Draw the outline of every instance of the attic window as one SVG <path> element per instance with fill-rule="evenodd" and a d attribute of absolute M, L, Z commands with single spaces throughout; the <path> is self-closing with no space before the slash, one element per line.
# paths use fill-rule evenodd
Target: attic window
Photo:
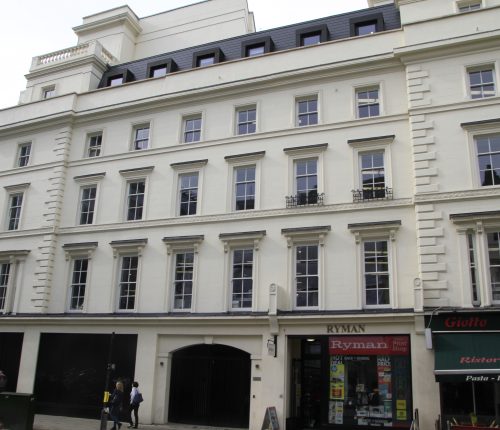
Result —
<path fill-rule="evenodd" d="M 115 70 L 113 74 L 107 77 L 106 82 L 108 87 L 117 86 L 121 85 L 128 82 L 134 81 L 134 75 L 127 69 L 118 69 L 120 70 Z"/>
<path fill-rule="evenodd" d="M 319 26 L 310 27 L 297 30 L 296 35 L 296 46 L 308 46 L 317 44 L 325 42 L 328 40 L 328 29 L 326 25 L 317 25 Z"/>
<path fill-rule="evenodd" d="M 384 30 L 384 23 L 383 14 L 379 13 L 375 13 L 354 18 L 350 19 L 350 33 L 351 37 L 367 35 L 382 31 Z"/>
<path fill-rule="evenodd" d="M 115 75 L 117 76 L 112 76 L 108 78 L 108 86 L 117 86 L 123 84 L 124 80 L 124 79 L 123 75 Z"/>
<path fill-rule="evenodd" d="M 242 43 L 242 47 L 241 54 L 242 57 L 250 57 L 262 55 L 268 53 L 272 51 L 272 41 L 271 37 L 268 36 L 246 41 Z"/>
<path fill-rule="evenodd" d="M 216 49 L 212 49 L 199 52 L 193 54 L 193 68 L 199 67 L 203 67 L 218 63 L 222 60 L 222 51 L 218 48 L 214 48 Z"/>
<path fill-rule="evenodd" d="M 165 59 L 153 62 L 147 64 L 147 78 L 155 78 L 165 76 L 175 70 L 176 66 L 175 62 L 171 59 Z"/>

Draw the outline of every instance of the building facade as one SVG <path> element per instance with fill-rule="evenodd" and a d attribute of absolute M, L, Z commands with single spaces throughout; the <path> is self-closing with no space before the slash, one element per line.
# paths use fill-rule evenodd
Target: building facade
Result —
<path fill-rule="evenodd" d="M 77 46 L 34 58 L 19 105 L 0 111 L 0 176 L 3 228 L 0 234 L 0 368 L 7 374 L 9 391 L 35 392 L 40 412 L 95 417 L 101 404 L 108 365 L 113 380 L 139 381 L 145 400 L 140 409 L 140 421 L 257 429 L 269 415 L 286 428 L 323 428 L 410 427 L 418 409 L 420 429 L 432 429 L 439 420 L 469 421 L 471 412 L 484 424 L 500 418 L 500 330 L 498 312 L 500 301 L 500 155 L 499 80 L 500 0 L 370 0 L 368 9 L 258 32 L 245 0 L 211 0 L 140 19 L 126 6 L 88 16 L 75 30 Z"/>

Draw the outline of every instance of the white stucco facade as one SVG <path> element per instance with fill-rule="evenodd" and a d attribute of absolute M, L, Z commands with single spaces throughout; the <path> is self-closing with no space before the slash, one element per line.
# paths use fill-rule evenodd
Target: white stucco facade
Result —
<path fill-rule="evenodd" d="M 294 339 L 332 335 L 330 325 L 363 325 L 364 335 L 407 335 L 410 341 L 412 407 L 420 410 L 420 429 L 432 430 L 440 412 L 439 388 L 433 377 L 434 357 L 424 340 L 424 311 L 440 308 L 495 310 L 499 303 L 494 296 L 485 234 L 500 230 L 500 183 L 481 184 L 476 143 L 477 136 L 500 137 L 499 101 L 500 63 L 500 0 L 480 0 L 481 9 L 460 13 L 461 0 L 398 0 L 402 28 L 269 53 L 100 89 L 98 84 L 106 67 L 213 41 L 227 39 L 256 31 L 245 1 L 214 0 L 140 19 L 126 6 L 90 16 L 74 29 L 82 49 L 35 57 L 19 105 L 0 111 L 0 215 L 0 263 L 10 264 L 0 331 L 24 333 L 17 385 L 18 392 L 33 392 L 41 333 L 137 334 L 136 376 L 146 399 L 140 410 L 142 423 L 168 423 L 172 354 L 190 345 L 227 345 L 250 354 L 251 368 L 249 429 L 260 428 L 266 407 L 275 406 L 282 427 L 291 415 L 291 367 L 299 346 Z M 387 302 L 375 307 L 366 302 L 363 244 L 367 241 L 386 242 L 390 283 Z M 297 305 L 295 250 L 300 244 L 318 247 L 317 303 L 305 309 Z M 253 250 L 251 305 L 242 310 L 232 307 L 232 252 L 242 247 Z M 353 200 L 353 190 L 363 189 L 361 155 L 382 154 L 385 186 L 391 190 L 391 198 Z M 313 160 L 318 193 L 325 193 L 322 204 L 286 206 L 285 197 L 298 194 L 296 168 L 299 160 Z M 173 290 L 177 251 L 193 251 L 192 305 L 178 313 Z M 235 208 L 235 171 L 244 166 L 254 167 L 255 209 L 240 211 Z M 121 310 L 119 286 L 124 255 L 138 257 L 133 307 Z M 89 260 L 85 289 L 80 309 L 71 309 L 72 262 L 83 256 Z M 197 201 L 194 215 L 180 216 L 180 177 L 197 174 Z M 470 71 L 492 70 L 494 91 L 486 97 L 471 98 Z M 359 119 L 357 95 L 360 90 L 378 89 L 379 115 Z M 318 124 L 302 127 L 297 124 L 297 103 L 308 98 L 317 101 Z M 144 184 L 141 219 L 128 220 L 130 184 L 136 182 Z M 467 237 L 472 234 L 477 245 L 478 300 L 473 298 Z M 243 108 L 256 109 L 255 133 L 238 135 L 237 112 Z M 84 188 L 96 189 L 92 222 L 80 223 Z M 184 144 L 186 119 L 201 118 L 200 141 Z M 13 195 L 23 194 L 17 229 L 9 229 Z M 134 150 L 137 128 L 150 128 L 146 149 Z M 89 142 L 96 134 L 101 136 L 99 156 L 89 157 Z M 20 146 L 32 143 L 28 164 L 19 167 Z M 268 351 L 268 342 L 276 336 L 277 357 Z M 54 85 L 56 95 L 43 100 L 43 91 Z M 373 8 L 393 2 L 371 1 Z M 207 25 L 214 39 L 206 41 Z"/>

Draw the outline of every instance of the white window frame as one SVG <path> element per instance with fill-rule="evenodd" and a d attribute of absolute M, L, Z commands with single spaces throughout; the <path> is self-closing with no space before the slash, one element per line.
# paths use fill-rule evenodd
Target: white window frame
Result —
<path fill-rule="evenodd" d="M 483 186 L 481 183 L 481 179 L 479 171 L 478 156 L 476 141 L 476 138 L 496 135 L 500 136 L 500 121 L 483 124 L 462 124 L 462 127 L 468 132 L 466 137 L 469 155 L 469 169 L 471 181 L 470 186 L 473 189 L 493 189 L 499 186 L 495 185 Z"/>
<path fill-rule="evenodd" d="M 394 136 L 383 136 L 381 137 L 369 138 L 349 141 L 349 144 L 353 150 L 353 170 L 354 174 L 353 183 L 353 190 L 361 190 L 363 185 L 362 180 L 361 155 L 367 153 L 383 152 L 384 162 L 384 168 L 385 188 L 392 188 L 392 158 L 391 154 L 392 150 L 391 145 L 394 141 Z"/>
<path fill-rule="evenodd" d="M 199 248 L 205 238 L 202 234 L 195 236 L 184 236 L 164 237 L 163 240 L 166 246 L 167 252 L 167 263 L 168 269 L 167 284 L 165 302 L 165 310 L 178 313 L 194 313 L 197 309 L 197 292 L 198 280 L 199 258 Z M 177 254 L 183 252 L 193 252 L 193 274 L 192 281 L 191 304 L 191 308 L 176 309 L 174 306 L 175 289 L 174 291 L 176 260 Z"/>
<path fill-rule="evenodd" d="M 112 241 L 110 244 L 113 250 L 114 264 L 113 276 L 110 300 L 110 312 L 123 313 L 134 313 L 140 311 L 140 302 L 142 263 L 143 252 L 148 240 L 146 239 L 134 239 L 132 240 L 126 240 Z M 138 257 L 137 278 L 135 288 L 134 305 L 134 309 L 119 309 L 120 297 L 120 287 L 121 273 L 123 262 L 123 257 Z"/>
<path fill-rule="evenodd" d="M 15 167 L 18 168 L 24 168 L 28 167 L 32 164 L 33 148 L 33 142 L 31 141 L 26 141 L 28 142 L 23 142 L 18 144 L 18 147 L 16 157 L 16 162 Z M 20 165 L 21 161 L 22 158 L 26 158 L 26 156 L 21 156 L 21 152 L 25 147 L 29 147 L 29 153 L 27 157 L 27 161 L 25 165 Z"/>
<path fill-rule="evenodd" d="M 401 225 L 401 221 L 383 221 L 381 222 L 365 223 L 349 224 L 348 228 L 355 237 L 356 249 L 356 264 L 357 282 L 358 286 L 356 290 L 356 305 L 358 309 L 385 309 L 390 308 L 395 309 L 399 308 L 398 285 L 396 235 Z M 365 288 L 364 243 L 373 241 L 387 241 L 389 280 L 389 304 L 377 305 L 367 305 L 366 300 Z"/>
<path fill-rule="evenodd" d="M 88 175 L 77 176 L 73 178 L 79 187 L 78 197 L 75 225 L 82 226 L 89 225 L 93 225 L 97 224 L 98 209 L 99 205 L 100 189 L 100 182 L 105 176 L 105 172 L 101 173 Z M 81 210 L 82 199 L 83 193 L 83 189 L 93 186 L 97 187 L 96 188 L 96 194 L 94 202 L 93 222 L 89 224 L 80 224 Z"/>
<path fill-rule="evenodd" d="M 198 143 L 204 141 L 204 120 L 205 122 L 204 116 L 205 116 L 203 112 L 198 112 L 192 113 L 182 115 L 181 124 L 181 131 L 179 140 L 181 144 L 187 144 L 189 145 Z M 186 132 L 187 121 L 199 119 L 201 120 L 200 129 L 195 129 L 188 131 L 191 133 L 199 130 L 200 136 L 199 140 L 187 141 L 185 139 L 187 131 Z"/>
<path fill-rule="evenodd" d="M 320 92 L 312 92 L 312 93 L 301 95 L 296 95 L 294 101 L 294 118 L 293 122 L 295 127 L 300 129 L 304 129 L 309 127 L 313 127 L 321 124 L 321 111 L 320 96 Z M 315 113 L 317 118 L 316 124 L 300 125 L 299 105 L 300 102 L 315 100 L 316 100 L 317 110 L 315 111 L 309 111 L 305 114 L 308 116 Z"/>
<path fill-rule="evenodd" d="M 282 229 L 282 235 L 286 238 L 287 242 L 288 253 L 287 286 L 290 299 L 290 308 L 293 310 L 325 310 L 326 306 L 326 294 L 325 287 L 326 283 L 325 274 L 325 244 L 326 236 L 332 228 L 329 226 L 319 226 L 317 227 L 293 228 Z M 296 247 L 302 245 L 316 245 L 318 248 L 318 306 L 310 307 L 297 307 L 296 296 Z"/>
<path fill-rule="evenodd" d="M 376 118 L 383 116 L 384 112 L 383 113 L 382 92 L 382 84 L 379 82 L 375 83 L 369 84 L 354 87 L 354 110 L 355 114 L 354 116 L 356 119 L 365 120 Z M 374 90 L 378 90 L 378 103 L 379 111 L 378 115 L 370 115 L 365 117 L 361 117 L 359 112 L 358 93 L 363 92 L 370 91 Z"/>
<path fill-rule="evenodd" d="M 152 121 L 145 121 L 133 124 L 132 129 L 132 134 L 131 138 L 130 151 L 134 152 L 147 150 L 152 148 Z M 149 130 L 148 134 L 147 145 L 145 148 L 136 148 L 136 144 L 138 141 L 142 141 L 145 139 L 137 139 L 137 132 L 143 129 L 147 129 Z"/>
<path fill-rule="evenodd" d="M 324 154 L 329 144 L 320 144 L 318 145 L 314 145 L 299 147 L 285 148 L 284 151 L 288 156 L 288 182 L 287 187 L 288 191 L 287 196 L 291 196 L 296 195 L 296 187 L 295 164 L 297 160 L 317 159 L 317 181 L 318 187 L 317 191 L 318 195 L 325 193 L 325 198 L 324 203 L 326 203 L 326 198 L 327 196 L 325 188 L 324 167 Z"/>
<path fill-rule="evenodd" d="M 123 222 L 138 222 L 147 220 L 147 216 L 149 188 L 149 177 L 155 166 L 149 166 L 147 167 L 134 169 L 120 170 L 119 172 L 124 179 L 124 189 L 122 193 L 123 199 L 121 206 L 123 209 L 122 216 Z M 131 182 L 144 181 L 145 185 L 144 190 L 144 198 L 143 202 L 142 215 L 141 219 L 132 220 L 128 220 L 128 208 L 129 186 Z"/>
<path fill-rule="evenodd" d="M 13 312 L 17 312 L 19 306 L 23 274 L 22 265 L 30 252 L 29 250 L 9 250 L 5 251 L 0 251 L 0 264 L 10 264 L 8 281 L 6 287 L 5 299 L 3 308 L 0 308 L 0 314 L 7 314 Z"/>
<path fill-rule="evenodd" d="M 204 160 L 198 160 L 186 162 L 172 163 L 171 166 L 174 171 L 174 176 L 175 192 L 172 201 L 171 212 L 171 216 L 176 217 L 188 218 L 190 217 L 202 215 L 203 182 L 204 172 L 204 168 L 208 161 L 207 159 Z M 180 215 L 180 205 L 181 201 L 180 196 L 180 182 L 181 176 L 193 173 L 198 173 L 198 183 L 197 198 L 196 213 L 189 215 Z"/>
<path fill-rule="evenodd" d="M 258 152 L 226 156 L 225 159 L 228 165 L 228 172 L 227 183 L 228 185 L 226 207 L 227 212 L 235 212 L 235 213 L 259 210 L 260 209 L 261 189 L 261 169 L 262 159 L 265 155 L 265 151 L 260 151 Z M 248 166 L 255 166 L 255 194 L 254 209 L 242 210 L 236 210 L 236 186 L 235 188 L 236 169 Z"/>
<path fill-rule="evenodd" d="M 103 156 L 103 151 L 104 131 L 102 130 L 98 130 L 86 134 L 85 151 L 84 158 L 98 158 Z M 91 148 L 90 143 L 93 138 L 96 138 L 100 136 L 101 138 L 101 142 L 99 148 L 99 155 L 91 156 L 90 155 Z"/>
<path fill-rule="evenodd" d="M 230 311 L 239 312 L 258 311 L 258 297 L 260 273 L 260 244 L 266 233 L 265 229 L 261 231 L 242 232 L 230 233 L 223 233 L 218 236 L 224 247 L 224 309 Z M 251 307 L 246 308 L 232 307 L 232 276 L 233 260 L 234 250 L 249 249 L 253 250 L 252 285 L 252 303 Z"/>
<path fill-rule="evenodd" d="M 65 254 L 65 259 L 67 263 L 67 274 L 66 276 L 68 289 L 66 303 L 67 312 L 74 313 L 84 313 L 88 311 L 88 305 L 90 294 L 90 288 L 92 272 L 92 261 L 93 255 L 98 245 L 98 242 L 87 242 L 85 243 L 73 243 L 64 244 L 62 248 Z M 87 274 L 83 301 L 83 305 L 81 309 L 71 309 L 73 277 L 74 267 L 75 261 L 80 259 L 87 259 Z"/>
<path fill-rule="evenodd" d="M 498 71 L 499 63 L 496 59 L 491 59 L 491 61 L 486 61 L 479 63 L 464 65 L 465 98 L 467 100 L 473 101 L 478 101 L 491 99 L 498 96 L 499 70 Z M 488 70 L 487 69 L 492 69 L 492 73 L 494 89 L 494 94 L 490 96 L 474 98 L 473 99 L 471 91 L 470 74 L 471 72 Z"/>
<path fill-rule="evenodd" d="M 27 191 L 31 183 L 26 183 L 10 186 L 5 186 L 4 188 L 7 194 L 6 199 L 6 206 L 7 210 L 5 214 L 4 225 L 5 231 L 18 231 L 22 229 L 23 219 L 24 210 L 26 205 Z M 14 229 L 9 229 L 11 217 L 10 215 L 11 211 L 12 198 L 16 195 L 20 194 L 22 195 L 22 200 L 18 218 L 17 227 Z"/>
<path fill-rule="evenodd" d="M 489 307 L 493 305 L 500 305 L 500 300 L 494 301 L 492 296 L 491 281 L 488 247 L 487 234 L 493 232 L 500 232 L 500 211 L 493 211 L 489 212 L 483 212 L 476 214 L 472 213 L 463 215 L 450 215 L 451 220 L 456 227 L 458 236 L 458 247 L 462 287 L 461 298 L 463 307 L 472 307 L 475 305 L 482 307 Z M 475 254 L 476 282 L 479 299 L 479 303 L 474 303 L 472 296 L 472 284 L 470 272 L 468 238 L 468 234 L 472 234 L 475 245 Z"/>
<path fill-rule="evenodd" d="M 243 136 L 254 135 L 259 132 L 259 111 L 257 103 L 250 103 L 243 105 L 239 106 L 235 106 L 234 113 L 235 111 L 234 117 L 233 134 L 236 136 Z M 239 134 L 239 122 L 238 117 L 240 112 L 250 111 L 248 110 L 255 110 L 255 120 L 252 122 L 255 126 L 255 131 L 250 133 L 245 133 Z M 245 124 L 251 123 L 250 121 L 246 121 Z"/>

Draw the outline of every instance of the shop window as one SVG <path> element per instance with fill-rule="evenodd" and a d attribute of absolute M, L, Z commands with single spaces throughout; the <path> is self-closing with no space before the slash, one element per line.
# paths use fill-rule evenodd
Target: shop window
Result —
<path fill-rule="evenodd" d="M 330 336 L 329 341 L 329 363 L 327 376 L 330 382 L 329 393 L 328 424 L 333 426 L 388 427 L 408 427 L 412 419 L 410 340 L 408 336 Z"/>

